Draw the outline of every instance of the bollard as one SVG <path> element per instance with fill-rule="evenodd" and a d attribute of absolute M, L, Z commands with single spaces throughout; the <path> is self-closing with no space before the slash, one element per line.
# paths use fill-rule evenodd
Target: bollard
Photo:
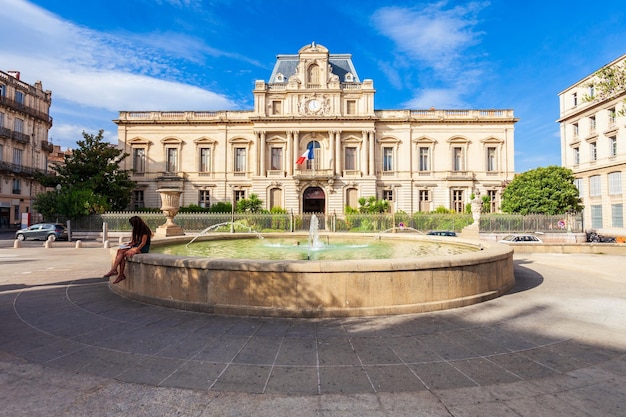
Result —
<path fill-rule="evenodd" d="M 77 249 L 82 248 L 82 242 L 81 240 L 77 240 L 75 243 L 75 248 Z"/>
<path fill-rule="evenodd" d="M 110 243 L 107 239 L 106 241 L 105 239 L 103 247 L 106 248 L 110 248 Z"/>
<path fill-rule="evenodd" d="M 20 240 L 16 239 L 15 239 L 13 247 L 16 248 L 21 248 L 22 246 L 22 242 Z"/>

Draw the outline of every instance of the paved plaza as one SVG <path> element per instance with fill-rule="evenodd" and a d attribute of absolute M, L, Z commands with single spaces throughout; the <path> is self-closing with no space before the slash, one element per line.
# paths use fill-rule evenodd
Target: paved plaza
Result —
<path fill-rule="evenodd" d="M 230 317 L 182 311 L 138 303 L 113 294 L 102 274 L 110 268 L 110 252 L 94 241 L 77 250 L 70 243 L 59 243 L 52 247 L 0 247 L 0 416 L 15 416 L 469 416 L 626 416 L 626 277 L 623 272 L 626 257 L 600 255 L 516 254 L 515 258 L 516 288 L 502 297 L 478 305 L 434 313 L 366 318 L 318 319 L 287 319 Z"/>

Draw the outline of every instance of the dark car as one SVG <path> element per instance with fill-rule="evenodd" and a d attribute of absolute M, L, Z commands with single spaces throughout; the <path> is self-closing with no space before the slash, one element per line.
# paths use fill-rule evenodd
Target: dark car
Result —
<path fill-rule="evenodd" d="M 50 236 L 52 240 L 68 240 L 67 228 L 63 224 L 47 223 L 37 223 L 39 224 L 34 224 L 24 229 L 18 230 L 15 235 L 16 239 L 21 241 L 29 239 L 38 240 L 47 240 Z"/>
<path fill-rule="evenodd" d="M 436 230 L 432 231 L 430 231 L 426 234 L 428 235 L 435 236 L 443 236 L 456 237 L 457 235 L 454 231 L 440 230 Z"/>

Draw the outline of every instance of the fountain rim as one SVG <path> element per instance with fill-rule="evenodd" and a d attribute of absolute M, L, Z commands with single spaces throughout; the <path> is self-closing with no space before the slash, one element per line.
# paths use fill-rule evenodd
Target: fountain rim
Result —
<path fill-rule="evenodd" d="M 408 233 L 389 234 L 369 233 L 360 233 L 329 232 L 320 234 L 320 236 L 359 238 L 439 242 L 454 246 L 469 246 L 479 250 L 448 256 L 429 256 L 410 258 L 390 258 L 354 260 L 268 260 L 253 258 L 206 258 L 188 255 L 173 255 L 154 252 L 140 255 L 142 263 L 156 263 L 168 266 L 185 266 L 195 268 L 238 271 L 274 271 L 297 272 L 313 271 L 320 272 L 367 271 L 397 271 L 413 269 L 417 267 L 434 269 L 463 266 L 473 264 L 480 260 L 495 260 L 508 257 L 513 250 L 510 246 L 500 244 L 460 238 L 454 238 Z M 215 232 L 197 239 L 196 241 L 247 239 L 258 239 L 257 233 L 227 233 Z M 154 247 L 185 243 L 189 241 L 190 235 L 155 239 L 151 242 Z M 308 236 L 308 233 L 267 233 L 263 237 L 272 238 L 295 238 Z"/>

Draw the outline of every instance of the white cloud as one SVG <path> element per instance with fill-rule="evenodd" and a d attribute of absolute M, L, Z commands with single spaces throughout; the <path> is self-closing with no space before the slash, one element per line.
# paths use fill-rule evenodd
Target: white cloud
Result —
<path fill-rule="evenodd" d="M 37 80 L 43 80 L 44 89 L 52 90 L 54 99 L 59 98 L 85 106 L 110 110 L 133 109 L 210 110 L 235 108 L 236 104 L 225 96 L 190 85 L 176 81 L 177 69 L 173 58 L 145 42 L 132 43 L 126 38 L 101 33 L 74 25 L 22 0 L 4 0 L 5 4 L 0 10 L 0 38 L 14 40 L 4 44 L 0 52 L 0 62 L 22 72 L 22 79 L 31 84 Z"/>
<path fill-rule="evenodd" d="M 418 109 L 427 109 L 433 107 L 437 109 L 452 109 L 465 107 L 464 103 L 459 97 L 459 91 L 452 89 L 426 89 L 418 91 L 418 95 L 404 104 L 405 108 Z"/>
<path fill-rule="evenodd" d="M 372 20 L 375 26 L 381 33 L 394 41 L 399 52 L 432 68 L 441 71 L 449 71 L 451 66 L 456 66 L 463 50 L 477 42 L 481 33 L 473 30 L 477 23 L 476 15 L 479 10 L 484 7 L 485 3 L 472 2 L 464 6 L 456 6 L 446 10 L 447 2 L 439 2 L 419 8 L 384 7 L 373 13 Z"/>

